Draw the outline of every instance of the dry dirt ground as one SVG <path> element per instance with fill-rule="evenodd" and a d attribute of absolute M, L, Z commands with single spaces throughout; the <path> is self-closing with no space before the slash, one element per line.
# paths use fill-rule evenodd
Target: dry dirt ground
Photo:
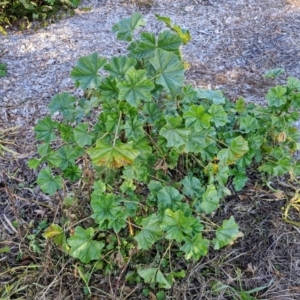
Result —
<path fill-rule="evenodd" d="M 142 12 L 153 31 L 160 29 L 152 24 L 156 13 L 169 16 L 175 22 L 190 30 L 193 40 L 183 51 L 185 57 L 192 67 L 186 73 L 188 81 L 199 87 L 222 89 L 233 101 L 241 95 L 249 101 L 264 103 L 264 97 L 269 87 L 285 81 L 286 76 L 300 77 L 300 0 L 211 0 L 95 1 L 83 1 L 83 5 L 92 8 L 89 12 L 79 10 L 76 16 L 62 20 L 38 31 L 28 30 L 22 33 L 13 29 L 7 37 L 0 37 L 0 60 L 8 65 L 8 76 L 0 79 L 0 144 L 16 152 L 0 151 L 0 299 L 85 299 L 82 280 L 74 270 L 75 261 L 57 256 L 37 231 L 43 220 L 50 222 L 60 217 L 60 199 L 42 194 L 35 184 L 36 173 L 27 167 L 27 159 L 36 155 L 33 127 L 37 120 L 47 113 L 46 107 L 55 93 L 69 90 L 77 96 L 81 91 L 75 89 L 69 78 L 69 72 L 79 57 L 97 51 L 104 56 L 111 56 L 124 51 L 124 45 L 116 41 L 110 29 L 115 22 L 135 11 Z M 266 287 L 251 295 L 259 299 L 279 300 L 300 299 L 300 228 L 283 222 L 281 208 L 292 198 L 299 186 L 283 179 L 274 179 L 273 186 L 282 192 L 276 192 L 256 183 L 260 180 L 253 174 L 253 179 L 242 192 L 226 199 L 213 219 L 217 223 L 225 217 L 234 216 L 245 236 L 233 245 L 217 252 L 212 252 L 199 262 L 187 265 L 182 261 L 182 267 L 187 269 L 187 277 L 175 284 L 167 299 L 250 299 L 242 296 L 241 292 L 261 287 Z M 103 278 L 97 273 L 91 280 L 90 285 L 95 299 L 143 299 L 139 287 L 126 287 L 123 298 L 114 290 L 114 278 Z M 280 67 L 285 68 L 285 74 L 275 81 L 264 79 L 262 75 L 268 70 Z M 43 248 L 42 254 L 35 254 L 35 241 Z M 9 298 L 4 286 L 16 293 Z M 213 292 L 213 285 L 219 281 L 219 292 Z M 298 219 L 299 213 L 295 212 L 294 217 Z"/>

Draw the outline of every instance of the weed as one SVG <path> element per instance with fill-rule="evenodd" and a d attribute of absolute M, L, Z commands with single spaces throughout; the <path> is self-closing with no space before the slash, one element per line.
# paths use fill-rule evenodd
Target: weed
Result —
<path fill-rule="evenodd" d="M 88 224 L 86 219 L 80 220 L 66 228 L 56 224 L 49 225 L 43 236 L 52 240 L 65 252 L 85 264 L 95 263 L 91 271 L 77 268 L 86 286 L 86 294 L 90 293 L 88 286 L 91 272 L 101 271 L 105 274 L 119 271 L 116 291 L 122 277 L 132 283 L 144 282 L 152 289 L 170 289 L 175 279 L 183 276 L 174 263 L 178 257 L 184 256 L 186 260 L 197 260 L 208 253 L 210 245 L 216 250 L 231 244 L 242 235 L 232 215 L 221 224 L 214 224 L 209 218 L 218 208 L 221 200 L 231 194 L 230 184 L 238 191 L 244 187 L 248 179 L 247 168 L 258 170 L 266 176 L 279 176 L 287 173 L 300 175 L 300 163 L 293 160 L 293 154 L 299 147 L 299 133 L 293 124 L 299 118 L 300 96 L 300 80 L 289 77 L 286 86 L 272 87 L 267 95 L 268 107 L 246 104 L 242 97 L 232 104 L 220 91 L 197 89 L 184 83 L 184 64 L 180 48 L 191 40 L 189 32 L 174 24 L 167 17 L 157 16 L 168 28 L 156 36 L 150 32 L 136 33 L 145 23 L 141 15 L 136 13 L 113 26 L 118 39 L 129 43 L 127 55 L 107 59 L 95 53 L 80 58 L 70 74 L 76 85 L 85 91 L 85 97 L 77 99 L 67 92 L 56 94 L 49 105 L 51 115 L 60 115 L 59 119 L 49 116 L 39 121 L 35 127 L 39 157 L 29 160 L 29 167 L 36 169 L 42 165 L 37 181 L 43 192 L 53 195 L 58 193 L 64 198 L 68 198 L 68 191 L 72 190 L 75 199 L 82 202 L 82 210 L 91 210 Z M 164 292 L 159 294 L 162 300 Z"/>

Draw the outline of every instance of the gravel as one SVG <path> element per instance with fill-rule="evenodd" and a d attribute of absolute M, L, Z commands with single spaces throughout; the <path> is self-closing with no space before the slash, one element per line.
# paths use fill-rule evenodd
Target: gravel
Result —
<path fill-rule="evenodd" d="M 243 96 L 249 101 L 264 103 L 264 96 L 270 86 L 274 85 L 274 81 L 265 80 L 262 76 L 265 71 L 277 67 L 284 67 L 286 71 L 283 80 L 288 76 L 300 77 L 300 1 L 270 0 L 202 0 L 141 0 L 137 1 L 102 0 L 84 0 L 74 16 L 50 25 L 37 31 L 27 30 L 23 32 L 14 29 L 6 36 L 1 36 L 0 49 L 5 52 L 0 58 L 2 63 L 7 64 L 8 73 L 6 77 L 0 78 L 0 127 L 17 126 L 28 126 L 30 131 L 37 120 L 48 112 L 47 105 L 56 93 L 67 91 L 79 96 L 82 91 L 76 90 L 69 75 L 79 57 L 96 52 L 101 56 L 108 57 L 126 52 L 126 44 L 117 40 L 111 30 L 112 26 L 121 19 L 137 11 L 142 12 L 147 22 L 146 28 L 156 32 L 164 26 L 155 20 L 155 14 L 167 15 L 177 24 L 190 30 L 193 39 L 183 50 L 184 57 L 192 67 L 186 72 L 187 80 L 198 87 L 222 89 L 233 100 L 239 96 Z M 82 8 L 90 8 L 89 12 Z"/>

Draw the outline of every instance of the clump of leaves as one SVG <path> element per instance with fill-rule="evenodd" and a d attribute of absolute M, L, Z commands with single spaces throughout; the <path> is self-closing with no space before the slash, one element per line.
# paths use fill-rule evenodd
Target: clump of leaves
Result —
<path fill-rule="evenodd" d="M 55 96 L 49 106 L 51 115 L 39 121 L 35 127 L 36 137 L 41 143 L 38 147 L 39 158 L 30 159 L 29 164 L 32 168 L 43 167 L 38 176 L 37 182 L 43 191 L 51 195 L 71 188 L 82 201 L 82 205 L 91 205 L 92 226 L 76 226 L 70 236 L 57 224 L 52 225 L 45 231 L 45 237 L 51 238 L 69 254 L 84 263 L 97 262 L 97 268 L 109 272 L 119 269 L 129 282 L 143 281 L 151 287 L 171 288 L 173 280 L 185 274 L 174 268 L 176 257 L 197 260 L 208 253 L 210 245 L 217 250 L 234 242 L 241 234 L 233 216 L 217 225 L 210 221 L 211 214 L 217 210 L 222 199 L 231 193 L 229 183 L 237 190 L 241 190 L 247 181 L 247 168 L 257 169 L 267 175 L 276 176 L 288 173 L 300 175 L 300 163 L 294 161 L 292 155 L 299 147 L 299 133 L 293 124 L 299 118 L 300 96 L 300 81 L 289 77 L 287 85 L 272 88 L 267 95 L 268 108 L 246 103 L 242 98 L 232 103 L 219 91 L 197 89 L 189 85 L 185 85 L 184 66 L 180 48 L 190 40 L 189 32 L 171 23 L 169 18 L 156 16 L 169 27 L 157 35 L 141 30 L 145 22 L 140 14 L 136 13 L 112 26 L 119 40 L 128 42 L 128 54 L 107 59 L 95 53 L 80 58 L 70 74 L 77 86 L 84 90 L 90 97 L 78 99 L 65 92 Z"/>
<path fill-rule="evenodd" d="M 0 33 L 6 34 L 5 28 L 12 25 L 13 23 L 17 23 L 22 29 L 26 27 L 29 23 L 35 20 L 43 21 L 50 17 L 55 15 L 61 8 L 66 7 L 77 7 L 81 0 L 13 0 L 5 1 L 5 0 L 0 2 Z"/>

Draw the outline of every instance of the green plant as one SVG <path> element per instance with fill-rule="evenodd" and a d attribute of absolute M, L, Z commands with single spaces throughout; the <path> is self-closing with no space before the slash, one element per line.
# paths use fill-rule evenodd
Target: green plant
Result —
<path fill-rule="evenodd" d="M 12 297 L 21 292 L 26 291 L 27 288 L 28 290 L 28 285 L 22 284 L 22 280 L 18 279 L 16 282 L 4 285 L 4 287 L 0 286 L 0 294 L 1 300 L 9 300 L 13 299 Z"/>
<path fill-rule="evenodd" d="M 242 282 L 241 277 L 242 277 L 242 273 L 240 269 L 236 269 L 236 278 L 233 280 L 237 280 L 239 286 L 235 288 L 229 285 L 223 283 L 219 281 L 214 282 L 212 285 L 212 290 L 213 294 L 218 295 L 220 291 L 225 291 L 226 295 L 230 296 L 230 299 L 237 300 L 255 300 L 260 299 L 264 300 L 261 298 L 257 298 L 259 292 L 265 290 L 271 286 L 273 282 L 273 280 L 272 280 L 266 285 L 251 289 L 252 290 L 245 291 L 242 286 Z"/>
<path fill-rule="evenodd" d="M 49 225 L 46 220 L 42 220 L 37 226 L 37 227 L 33 229 L 31 234 L 27 234 L 26 239 L 28 240 L 29 244 L 29 248 L 35 253 L 40 253 L 42 252 L 43 242 L 38 237 L 40 233 L 46 229 Z"/>
<path fill-rule="evenodd" d="M 189 32 L 171 23 L 169 18 L 156 16 L 169 27 L 157 36 L 149 32 L 136 33 L 145 23 L 140 14 L 136 13 L 121 21 L 112 27 L 119 40 L 129 42 L 127 55 L 112 58 L 108 61 L 95 53 L 80 58 L 71 73 L 76 85 L 85 91 L 86 97 L 78 99 L 66 92 L 55 95 L 49 106 L 51 115 L 39 121 L 35 127 L 36 137 L 41 143 L 38 147 L 39 158 L 29 160 L 29 166 L 35 169 L 43 165 L 36 181 L 44 192 L 53 195 L 62 190 L 64 199 L 70 189 L 82 206 L 82 212 L 87 210 L 90 202 L 92 214 L 84 214 L 91 219 L 87 226 L 73 226 L 68 220 L 64 225 L 65 230 L 57 224 L 52 224 L 44 234 L 46 238 L 50 238 L 66 252 L 84 263 L 96 260 L 95 272 L 100 269 L 107 273 L 120 269 L 120 277 L 124 276 L 128 282 L 138 282 L 142 280 L 151 287 L 169 289 L 175 279 L 184 276 L 174 262 L 178 256 L 196 260 L 208 253 L 210 244 L 217 250 L 234 242 L 241 234 L 233 216 L 219 224 L 213 223 L 210 216 L 218 209 L 221 199 L 230 194 L 229 184 L 240 191 L 247 181 L 247 168 L 258 169 L 266 175 L 277 176 L 288 173 L 300 175 L 300 163 L 292 161 L 292 153 L 299 149 L 299 132 L 292 126 L 299 117 L 300 97 L 300 81 L 289 77 L 287 86 L 271 88 L 267 95 L 268 107 L 261 107 L 254 104 L 248 104 L 241 98 L 234 103 L 225 98 L 220 91 L 197 89 L 184 83 L 184 64 L 180 48 L 190 40 Z M 68 239 L 70 228 L 73 232 Z"/>
<path fill-rule="evenodd" d="M 45 20 L 50 17 L 55 15 L 62 7 L 77 7 L 81 0 L 8 0 L 10 1 L 1 0 L 0 5 L 0 33 L 6 34 L 5 27 L 9 26 L 13 23 L 18 22 L 21 28 L 23 28 L 27 25 L 34 20 Z"/>
<path fill-rule="evenodd" d="M 7 72 L 7 68 L 6 64 L 0 63 L 0 77 L 5 77 Z"/>
<path fill-rule="evenodd" d="M 283 68 L 276 68 L 268 71 L 264 74 L 264 78 L 269 79 L 273 79 L 279 76 L 285 72 Z"/>

